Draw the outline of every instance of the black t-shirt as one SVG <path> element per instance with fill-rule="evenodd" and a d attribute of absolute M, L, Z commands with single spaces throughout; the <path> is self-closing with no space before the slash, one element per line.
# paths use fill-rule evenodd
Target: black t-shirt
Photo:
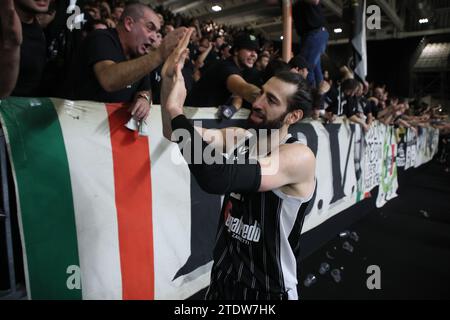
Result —
<path fill-rule="evenodd" d="M 194 65 L 190 59 L 187 59 L 182 70 L 183 77 L 184 79 L 185 85 L 187 92 L 190 92 L 195 82 L 194 77 Z"/>
<path fill-rule="evenodd" d="M 162 65 L 155 69 L 150 73 L 151 91 L 152 100 L 153 104 L 159 105 L 161 103 L 160 96 L 161 87 L 162 83 L 161 84 L 162 79 L 161 77 Z M 182 72 L 187 92 L 191 90 L 194 82 L 193 73 L 194 67 L 191 61 L 187 59 L 183 68 Z"/>
<path fill-rule="evenodd" d="M 216 107 L 220 105 L 229 103 L 230 98 L 232 94 L 226 87 L 226 82 L 229 76 L 236 74 L 242 76 L 242 73 L 232 58 L 219 61 L 209 68 L 205 74 L 194 84 L 191 91 L 188 95 L 186 102 L 186 105 L 198 107 Z"/>
<path fill-rule="evenodd" d="M 294 25 L 298 35 L 304 34 L 312 30 L 317 29 L 326 25 L 326 21 L 320 4 L 316 5 L 310 4 L 302 0 L 298 0 L 293 6 L 292 12 L 294 23 Z"/>
<path fill-rule="evenodd" d="M 243 71 L 243 77 L 245 81 L 258 87 L 261 88 L 264 83 L 264 72 L 259 70 L 254 67 L 252 68 L 245 68 Z M 253 105 L 249 102 L 245 100 L 243 100 L 242 107 L 249 109 L 251 109 Z"/>
<path fill-rule="evenodd" d="M 358 100 L 357 97 L 351 96 L 345 96 L 344 94 L 344 99 L 342 100 L 343 110 L 346 117 L 349 118 L 355 115 L 359 112 L 358 104 Z"/>
<path fill-rule="evenodd" d="M 324 101 L 327 105 L 326 111 L 337 115 L 339 112 L 340 96 L 339 98 L 340 92 L 340 86 L 335 84 L 333 84 L 330 89 L 325 95 Z"/>
<path fill-rule="evenodd" d="M 377 118 L 378 114 L 379 111 L 382 110 L 382 109 L 379 104 L 375 103 L 374 101 L 370 100 L 367 99 L 367 103 L 364 110 L 365 114 L 371 113 L 374 118 Z"/>
<path fill-rule="evenodd" d="M 105 30 L 95 30 L 88 36 L 82 44 L 79 52 L 72 67 L 69 77 L 71 82 L 71 91 L 70 98 L 77 100 L 90 100 L 102 102 L 128 102 L 133 101 L 135 94 L 140 91 L 150 89 L 150 75 L 146 76 L 135 83 L 129 84 L 126 88 L 112 92 L 108 92 L 103 89 L 97 79 L 94 72 L 93 67 L 99 61 L 110 60 L 119 63 L 127 60 L 122 48 L 116 29 L 107 29 Z"/>
<path fill-rule="evenodd" d="M 81 44 L 84 37 L 83 36 L 89 23 L 92 23 L 93 19 L 88 13 L 81 9 L 81 13 L 84 13 L 84 18 L 88 23 L 81 24 L 81 29 L 74 28 L 71 32 L 67 27 L 67 20 L 73 14 L 65 12 L 69 4 L 69 0 L 62 0 L 53 2 L 55 13 L 55 17 L 51 23 L 44 29 L 47 45 L 47 62 L 45 68 L 40 90 L 44 96 L 53 97 L 65 97 L 65 83 L 67 76 L 70 72 L 71 63 Z M 77 0 L 77 5 L 83 9 L 83 1 Z"/>
<path fill-rule="evenodd" d="M 252 68 L 247 68 L 243 70 L 243 77 L 247 82 L 252 84 L 260 88 L 261 88 L 264 83 L 263 79 L 264 73 L 263 71 L 260 71 L 254 67 Z"/>
<path fill-rule="evenodd" d="M 364 114 L 367 115 L 370 113 L 374 116 L 377 114 L 378 110 L 377 111 L 377 106 L 375 102 L 367 99 L 364 96 L 363 101 L 365 101 L 364 108 Z"/>
<path fill-rule="evenodd" d="M 200 74 L 201 76 L 205 75 L 207 71 L 210 67 L 215 65 L 217 62 L 221 60 L 214 50 L 211 50 L 204 60 L 203 65 L 200 69 L 199 67 Z M 197 61 L 198 57 L 202 54 L 201 53 L 198 49 L 195 53 L 196 54 L 191 55 L 191 59 L 193 62 Z M 194 72 L 194 66 L 192 66 L 193 71 L 191 72 Z"/>
<path fill-rule="evenodd" d="M 20 66 L 18 78 L 16 85 L 11 95 L 14 96 L 25 96 L 23 97 L 41 96 L 40 87 L 46 62 L 47 57 L 45 36 L 41 27 L 37 23 L 27 24 L 22 22 L 22 28 L 23 40 L 20 51 Z"/>

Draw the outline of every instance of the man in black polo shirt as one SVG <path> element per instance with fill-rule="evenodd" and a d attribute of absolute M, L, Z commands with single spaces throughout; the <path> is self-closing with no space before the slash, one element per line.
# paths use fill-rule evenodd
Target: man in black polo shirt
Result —
<path fill-rule="evenodd" d="M 194 85 L 188 96 L 186 105 L 200 107 L 213 107 L 222 106 L 222 112 L 227 118 L 236 112 L 236 108 L 231 104 L 233 95 L 241 97 L 251 103 L 253 102 L 260 91 L 258 87 L 247 82 L 243 77 L 243 70 L 247 68 L 252 68 L 257 58 L 258 42 L 255 36 L 243 33 L 234 38 L 233 56 L 226 60 L 219 61 L 210 67 Z"/>
<path fill-rule="evenodd" d="M 154 48 L 153 44 L 157 39 L 157 33 L 160 28 L 160 20 L 154 11 L 147 6 L 139 3 L 134 3 L 125 7 L 116 29 L 96 30 L 85 40 L 76 59 L 69 77 L 70 84 L 69 97 L 78 100 L 91 100 L 105 102 L 132 102 L 130 109 L 133 116 L 138 120 L 145 119 L 150 111 L 150 81 L 149 76 L 150 72 L 161 64 L 173 50 L 187 29 L 183 28 L 175 30 L 165 37 L 158 48 Z"/>
<path fill-rule="evenodd" d="M 321 68 L 321 56 L 325 51 L 329 36 L 329 35 L 325 27 L 326 22 L 320 4 L 320 0 L 298 0 L 293 7 L 292 13 L 295 27 L 297 32 L 300 37 L 300 53 L 307 61 L 312 68 L 307 79 L 311 85 L 318 87 L 323 80 L 323 76 Z"/>

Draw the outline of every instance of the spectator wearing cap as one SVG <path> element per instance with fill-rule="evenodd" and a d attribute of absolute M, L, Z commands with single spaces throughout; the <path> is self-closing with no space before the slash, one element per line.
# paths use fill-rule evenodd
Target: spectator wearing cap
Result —
<path fill-rule="evenodd" d="M 244 80 L 243 71 L 248 68 L 252 68 L 257 58 L 258 42 L 255 36 L 245 33 L 243 33 L 236 36 L 234 40 L 234 45 L 232 49 L 232 57 L 226 60 L 219 61 L 210 67 L 194 85 L 187 98 L 187 105 L 199 107 L 216 107 L 221 106 L 220 110 L 224 111 L 220 113 L 227 118 L 231 117 L 235 113 L 237 108 L 230 103 L 232 103 L 233 95 L 241 97 L 251 103 L 255 100 L 261 90 L 258 87 Z"/>

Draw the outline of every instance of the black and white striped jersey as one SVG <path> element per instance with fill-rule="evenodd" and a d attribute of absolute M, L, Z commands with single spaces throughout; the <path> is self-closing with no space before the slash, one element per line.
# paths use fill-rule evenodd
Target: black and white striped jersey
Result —
<path fill-rule="evenodd" d="M 214 263 L 212 269 L 211 282 L 220 281 L 224 283 L 233 283 L 234 291 L 243 290 L 236 296 L 227 298 L 250 299 L 275 299 L 279 298 L 298 299 L 297 288 L 297 259 L 299 255 L 300 245 L 299 241 L 305 213 L 310 198 L 304 199 L 284 194 L 278 189 L 265 192 L 259 192 L 244 194 L 231 193 L 225 196 L 221 212 L 214 253 Z M 298 141 L 289 136 L 285 143 L 294 143 Z M 214 299 L 213 294 L 206 297 Z"/>

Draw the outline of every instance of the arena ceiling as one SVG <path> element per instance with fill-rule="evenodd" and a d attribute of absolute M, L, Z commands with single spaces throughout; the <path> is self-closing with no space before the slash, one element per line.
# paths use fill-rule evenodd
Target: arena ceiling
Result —
<path fill-rule="evenodd" d="M 273 40 L 279 40 L 282 33 L 282 22 L 281 9 L 277 2 L 272 0 L 225 0 L 217 1 L 195 0 L 146 0 L 150 5 L 155 6 L 162 5 L 173 12 L 205 20 L 213 20 L 217 23 L 238 27 L 247 27 L 261 33 L 267 38 Z M 368 40 L 374 40 L 401 38 L 433 34 L 450 34 L 450 1 L 446 0 L 367 0 L 367 5 L 378 5 L 381 10 L 381 29 L 368 31 Z M 330 44 L 346 42 L 348 38 L 348 27 L 342 19 L 342 9 L 346 0 L 321 0 L 324 7 L 330 33 Z M 219 13 L 212 10 L 213 5 L 219 5 L 222 9 Z M 428 23 L 420 24 L 418 20 L 428 18 Z M 336 28 L 341 28 L 343 33 L 333 33 Z"/>

